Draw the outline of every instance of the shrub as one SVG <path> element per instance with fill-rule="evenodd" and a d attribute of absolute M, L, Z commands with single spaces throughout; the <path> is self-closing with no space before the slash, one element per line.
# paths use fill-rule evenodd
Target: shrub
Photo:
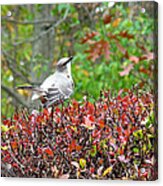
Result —
<path fill-rule="evenodd" d="M 73 100 L 66 106 L 56 107 L 51 111 L 45 109 L 39 113 L 34 112 L 30 114 L 26 111 L 15 113 L 12 119 L 3 119 L 2 130 L 2 176 L 33 177 L 64 178 L 97 179 L 118 179 L 149 180 L 153 180 L 157 178 L 157 172 L 155 172 L 156 161 L 154 152 L 155 136 L 155 127 L 153 121 L 153 98 L 152 94 L 138 91 L 120 90 L 117 96 L 112 96 L 109 90 L 101 93 L 100 98 L 92 103 L 85 97 L 83 104 Z"/>

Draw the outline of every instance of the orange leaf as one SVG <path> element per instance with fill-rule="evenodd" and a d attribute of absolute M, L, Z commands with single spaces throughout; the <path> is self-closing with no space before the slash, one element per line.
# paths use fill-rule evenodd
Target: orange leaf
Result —
<path fill-rule="evenodd" d="M 99 120 L 99 124 L 101 128 L 103 128 L 105 124 L 104 120 Z"/>
<path fill-rule="evenodd" d="M 19 148 L 18 147 L 18 146 L 17 142 L 13 141 L 12 143 L 11 141 L 11 145 L 13 149 Z"/>
<path fill-rule="evenodd" d="M 47 147 L 49 148 L 45 148 L 44 151 L 45 152 L 50 156 L 53 156 L 53 150 L 52 152 L 51 148 Z"/>
<path fill-rule="evenodd" d="M 121 18 L 118 18 L 114 20 L 112 24 L 113 27 L 117 27 L 121 21 Z"/>

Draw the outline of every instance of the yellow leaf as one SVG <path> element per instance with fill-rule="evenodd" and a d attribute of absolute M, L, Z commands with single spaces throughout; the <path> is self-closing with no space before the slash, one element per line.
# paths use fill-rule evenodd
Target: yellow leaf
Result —
<path fill-rule="evenodd" d="M 82 70 L 83 74 L 87 77 L 89 76 L 89 72 L 86 70 Z"/>
<path fill-rule="evenodd" d="M 7 132 L 7 131 L 11 129 L 4 125 L 1 125 L 2 132 Z"/>
<path fill-rule="evenodd" d="M 6 25 L 9 31 L 12 32 L 14 31 L 14 28 L 12 24 L 11 23 L 7 23 Z"/>
<path fill-rule="evenodd" d="M 2 124 L 1 126 L 2 132 L 6 132 L 13 128 L 15 128 L 15 126 L 12 126 L 8 127 Z"/>
<path fill-rule="evenodd" d="M 111 165 L 110 167 L 109 167 L 104 171 L 103 176 L 105 176 L 110 173 L 111 173 L 111 172 L 113 168 Z"/>
<path fill-rule="evenodd" d="M 80 158 L 79 163 L 82 169 L 85 168 L 86 164 L 86 160 L 82 158 Z"/>
<path fill-rule="evenodd" d="M 75 126 L 71 126 L 71 129 L 75 132 L 77 132 L 77 127 Z"/>
<path fill-rule="evenodd" d="M 117 27 L 119 24 L 121 20 L 121 18 L 118 18 L 114 20 L 112 24 L 113 27 Z"/>
<path fill-rule="evenodd" d="M 3 146 L 3 148 L 1 145 L 1 149 L 5 151 L 6 150 L 9 148 L 7 146 Z"/>

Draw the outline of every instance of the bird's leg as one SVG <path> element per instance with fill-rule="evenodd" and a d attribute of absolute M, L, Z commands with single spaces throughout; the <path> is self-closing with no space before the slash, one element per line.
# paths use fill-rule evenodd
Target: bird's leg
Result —
<path fill-rule="evenodd" d="M 52 123 L 53 121 L 54 109 L 54 105 L 52 105 L 51 113 Z"/>
<path fill-rule="evenodd" d="M 65 101 L 61 100 L 60 101 L 62 107 L 62 111 L 63 113 L 64 102 Z"/>

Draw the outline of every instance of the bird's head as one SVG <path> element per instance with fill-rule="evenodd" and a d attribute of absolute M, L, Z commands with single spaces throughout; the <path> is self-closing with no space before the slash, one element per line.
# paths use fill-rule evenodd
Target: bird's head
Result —
<path fill-rule="evenodd" d="M 70 57 L 65 57 L 60 59 L 57 63 L 57 71 L 60 72 L 64 72 L 71 73 L 71 62 L 73 58 L 72 56 Z"/>

